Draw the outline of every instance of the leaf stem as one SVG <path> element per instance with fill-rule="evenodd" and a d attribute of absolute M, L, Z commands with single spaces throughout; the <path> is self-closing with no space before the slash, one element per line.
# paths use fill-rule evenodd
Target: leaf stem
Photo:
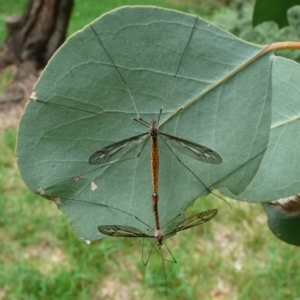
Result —
<path fill-rule="evenodd" d="M 286 41 L 284 42 L 279 42 L 273 43 L 266 47 L 260 54 L 262 55 L 268 52 L 273 51 L 281 50 L 292 49 L 300 49 L 300 42 L 290 41 Z"/>

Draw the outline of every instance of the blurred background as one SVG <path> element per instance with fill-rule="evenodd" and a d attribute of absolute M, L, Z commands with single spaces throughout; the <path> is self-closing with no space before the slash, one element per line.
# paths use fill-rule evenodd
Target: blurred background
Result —
<path fill-rule="evenodd" d="M 159 255 L 154 250 L 146 268 L 140 260 L 142 253 L 142 243 L 135 241 L 131 244 L 125 239 L 108 237 L 103 240 L 87 245 L 79 241 L 73 234 L 65 217 L 53 203 L 34 194 L 26 188 L 19 174 L 14 153 L 18 123 L 27 98 L 17 102 L 6 100 L 2 97 L 0 103 L 0 234 L 1 241 L 0 254 L 0 299 L 151 299 L 156 296 L 160 299 L 300 299 L 300 253 L 296 247 L 281 242 L 268 229 L 266 216 L 261 206 L 229 200 L 232 210 L 224 201 L 212 196 L 202 198 L 188 211 L 188 215 L 212 208 L 219 208 L 219 214 L 211 221 L 204 225 L 187 230 L 166 241 L 178 263 L 174 264 L 165 262 L 168 286 L 168 295 L 165 294 L 164 266 Z M 290 26 L 279 30 L 277 24 L 270 22 L 262 24 L 253 29 L 251 24 L 254 0 L 154 0 L 126 1 L 117 0 L 105 1 L 91 0 L 83 1 L 75 0 L 67 31 L 69 36 L 106 12 L 124 5 L 151 5 L 174 9 L 197 15 L 247 41 L 266 45 L 272 42 L 288 40 L 299 40 L 300 17 L 299 6 L 289 12 Z M 18 14 L 22 15 L 26 10 L 28 0 L 0 0 L 0 46 L 4 43 L 7 37 L 5 22 L 8 17 Z M 0 94 L 5 92 L 16 74 L 16 66 L 11 65 L 0 70 Z M 295 51 L 285 51 L 278 54 L 299 61 L 300 55 Z M 144 250 L 145 257 L 150 252 L 150 246 L 146 244 Z"/>

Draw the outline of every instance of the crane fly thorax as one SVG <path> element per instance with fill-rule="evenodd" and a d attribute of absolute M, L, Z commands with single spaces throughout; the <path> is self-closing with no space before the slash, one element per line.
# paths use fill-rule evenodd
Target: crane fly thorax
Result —
<path fill-rule="evenodd" d="M 159 130 L 157 125 L 157 121 L 153 118 L 151 122 L 150 127 L 148 131 L 150 136 L 152 137 L 156 137 Z"/>

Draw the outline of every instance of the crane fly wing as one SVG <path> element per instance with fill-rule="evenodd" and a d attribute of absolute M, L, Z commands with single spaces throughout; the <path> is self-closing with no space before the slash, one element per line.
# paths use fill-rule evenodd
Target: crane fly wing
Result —
<path fill-rule="evenodd" d="M 159 132 L 159 135 L 163 138 L 165 142 L 170 142 L 170 146 L 171 145 L 182 153 L 194 159 L 209 163 L 215 164 L 219 164 L 223 161 L 219 154 L 214 151 L 211 149 L 199 144 L 183 139 L 170 135 L 165 133 Z"/>
<path fill-rule="evenodd" d="M 129 152 L 134 149 L 135 146 L 141 141 L 144 136 L 147 136 L 148 133 L 142 133 L 144 134 L 137 135 L 130 138 L 125 139 L 109 145 L 98 150 L 90 156 L 89 160 L 89 164 L 93 165 L 98 164 L 115 161 L 128 152 Z"/>
<path fill-rule="evenodd" d="M 98 226 L 98 229 L 102 234 L 110 236 L 123 237 L 133 237 L 131 238 L 138 237 L 143 237 L 150 238 L 154 237 L 146 234 L 142 231 L 134 227 L 127 226 L 121 225 L 101 225 L 103 226 Z"/>
<path fill-rule="evenodd" d="M 207 222 L 216 216 L 218 211 L 217 209 L 214 209 L 202 212 L 187 218 L 174 229 L 167 233 L 166 235 L 174 234 L 175 233 L 180 231 L 185 230 L 192 227 L 203 224 L 203 223 Z"/>

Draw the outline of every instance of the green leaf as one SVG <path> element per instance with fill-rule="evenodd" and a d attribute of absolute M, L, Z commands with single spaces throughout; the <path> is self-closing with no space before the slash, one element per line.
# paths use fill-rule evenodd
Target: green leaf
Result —
<path fill-rule="evenodd" d="M 263 203 L 262 205 L 268 217 L 268 225 L 270 229 L 276 237 L 285 242 L 293 245 L 300 246 L 300 237 L 298 233 L 300 229 L 300 216 L 288 216 L 284 214 L 277 209 L 270 203 Z"/>
<path fill-rule="evenodd" d="M 298 193 L 300 189 L 300 169 L 295 166 L 300 159 L 300 150 L 299 146 L 300 132 L 300 122 L 299 118 L 300 110 L 299 102 L 300 96 L 299 88 L 300 84 L 300 67 L 298 63 L 281 57 L 274 57 L 273 61 L 272 76 L 272 99 L 273 103 L 272 110 L 273 110 L 271 131 L 269 144 L 257 174 L 249 185 L 241 194 L 237 196 L 222 190 L 223 193 L 230 197 L 235 197 L 235 199 L 245 200 L 249 202 L 267 202 L 290 196 Z"/>
<path fill-rule="evenodd" d="M 152 117 L 158 118 L 159 110 L 163 106 L 159 128 L 163 132 L 204 145 L 216 151 L 224 161 L 219 165 L 200 162 L 178 152 L 175 153 L 194 174 L 181 164 L 160 138 L 159 142 L 160 167 L 159 174 L 159 210 L 160 222 L 163 226 L 188 207 L 198 197 L 207 193 L 207 188 L 196 178 L 194 173 L 209 187 L 226 187 L 234 193 L 242 192 L 255 175 L 267 146 L 271 116 L 271 69 L 271 55 L 266 55 L 256 60 L 263 48 L 243 41 L 199 18 L 174 11 L 151 7 L 125 7 L 106 14 L 71 37 L 52 58 L 38 82 L 20 123 L 17 148 L 18 164 L 23 178 L 29 188 L 51 198 L 59 199 L 64 204 L 59 207 L 67 214 L 77 235 L 84 240 L 94 240 L 102 237 L 96 228 L 100 225 L 123 225 L 136 227 L 148 233 L 149 228 L 135 218 L 123 212 L 102 206 L 101 202 L 128 212 L 153 227 L 154 222 L 151 199 L 152 192 L 149 151 L 149 142 L 138 157 L 142 143 L 113 164 L 104 167 L 88 165 L 89 157 L 97 150 L 108 145 L 147 131 L 146 127 L 133 120 L 137 115 L 128 91 L 130 91 L 140 117 L 150 123 Z M 177 219 L 168 226 L 173 229 L 181 221 Z M 100 203 L 96 204 L 74 201 L 74 199 Z"/>
<path fill-rule="evenodd" d="M 300 0 L 283 0 L 285 1 L 279 0 L 257 0 L 255 4 L 253 15 L 253 25 L 254 27 L 264 22 L 269 21 L 273 21 L 277 23 L 280 28 L 290 25 L 288 24 L 287 13 L 288 9 L 296 5 L 300 5 Z"/>

